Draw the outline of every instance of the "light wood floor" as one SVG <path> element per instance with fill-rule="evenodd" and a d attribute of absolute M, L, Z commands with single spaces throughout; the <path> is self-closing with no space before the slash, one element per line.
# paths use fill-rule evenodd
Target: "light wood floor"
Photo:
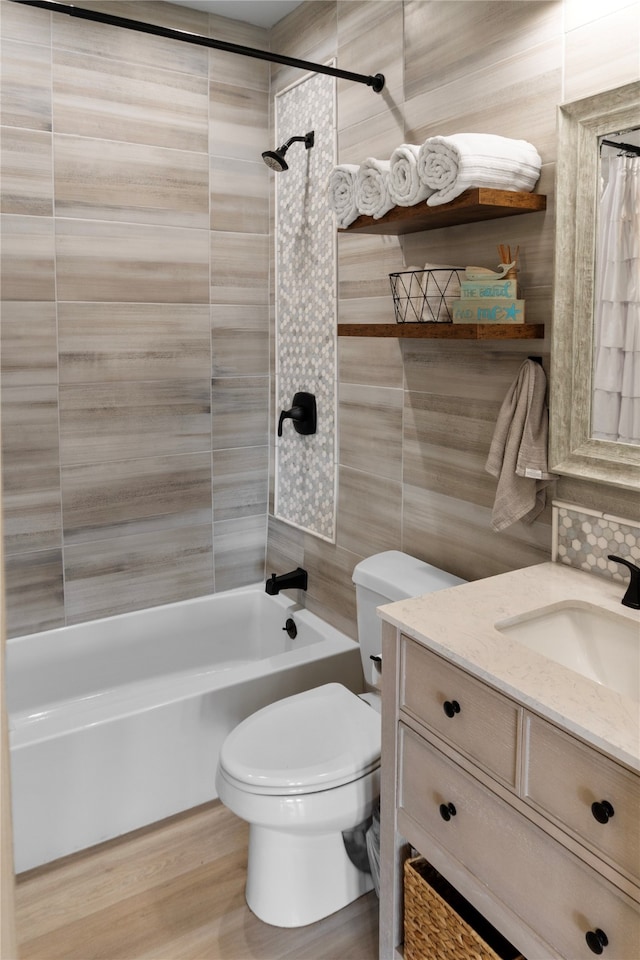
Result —
<path fill-rule="evenodd" d="M 275 960 L 377 960 L 378 901 L 373 891 L 327 919 L 300 929 L 279 929 L 262 923 L 249 911 L 244 899 L 248 826 L 217 802 L 21 875 L 16 890 L 17 921 L 21 960 Z"/>

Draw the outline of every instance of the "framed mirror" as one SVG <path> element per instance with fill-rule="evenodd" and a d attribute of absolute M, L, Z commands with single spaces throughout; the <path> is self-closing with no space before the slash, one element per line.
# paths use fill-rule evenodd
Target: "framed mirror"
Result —
<path fill-rule="evenodd" d="M 579 101 L 560 106 L 558 112 L 557 208 L 555 256 L 554 308 L 550 380 L 550 432 L 549 461 L 552 472 L 624 487 L 640 489 L 640 443 L 597 439 L 592 428 L 594 377 L 594 300 L 599 266 L 596 262 L 597 234 L 599 224 L 601 171 L 600 156 L 602 139 L 640 128 L 640 80 Z"/>

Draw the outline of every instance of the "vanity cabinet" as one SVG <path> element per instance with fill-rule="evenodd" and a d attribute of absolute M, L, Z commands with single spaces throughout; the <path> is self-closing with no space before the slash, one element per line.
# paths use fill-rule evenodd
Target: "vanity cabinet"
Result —
<path fill-rule="evenodd" d="M 640 955 L 640 887 L 638 883 L 640 784 L 638 775 L 539 716 L 520 703 L 385 622 L 383 657 L 382 869 L 380 959 L 389 960 L 402 956 L 402 865 L 411 844 L 530 960 L 590 960 L 596 952 L 615 960 L 637 960 Z"/>

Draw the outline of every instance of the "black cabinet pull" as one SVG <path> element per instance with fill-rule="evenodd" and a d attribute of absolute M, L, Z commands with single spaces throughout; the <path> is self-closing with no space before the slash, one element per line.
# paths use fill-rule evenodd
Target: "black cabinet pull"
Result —
<path fill-rule="evenodd" d="M 448 804 L 444 804 L 444 803 L 439 806 L 439 811 L 441 816 L 443 820 L 448 821 L 453 817 L 456 816 L 457 811 L 453 803 L 449 802 Z"/>
<path fill-rule="evenodd" d="M 604 949 L 608 944 L 608 938 L 604 931 L 598 928 L 593 931 L 588 931 L 585 936 L 586 941 L 589 948 L 593 953 L 598 955 L 602 954 Z"/>
<path fill-rule="evenodd" d="M 444 713 L 450 718 L 454 717 L 456 714 L 460 713 L 461 709 L 459 703 L 455 700 L 452 701 L 446 700 L 443 705 Z"/>
<path fill-rule="evenodd" d="M 601 824 L 606 824 L 614 815 L 614 808 L 608 801 L 604 800 L 598 802 L 593 802 L 591 806 L 591 811 L 594 818 Z"/>

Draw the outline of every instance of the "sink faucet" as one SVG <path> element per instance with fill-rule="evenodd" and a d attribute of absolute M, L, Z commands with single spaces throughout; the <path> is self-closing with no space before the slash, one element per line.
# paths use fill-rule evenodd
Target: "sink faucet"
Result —
<path fill-rule="evenodd" d="M 266 581 L 265 589 L 267 594 L 272 595 L 277 595 L 281 590 L 292 589 L 296 588 L 306 590 L 308 577 L 307 572 L 303 568 L 299 567 L 295 570 L 278 576 L 274 573 Z"/>
<path fill-rule="evenodd" d="M 608 559 L 616 562 L 628 567 L 630 574 L 630 581 L 625 594 L 621 602 L 624 605 L 634 609 L 640 609 L 640 567 L 628 560 L 614 555 L 608 555 Z"/>

